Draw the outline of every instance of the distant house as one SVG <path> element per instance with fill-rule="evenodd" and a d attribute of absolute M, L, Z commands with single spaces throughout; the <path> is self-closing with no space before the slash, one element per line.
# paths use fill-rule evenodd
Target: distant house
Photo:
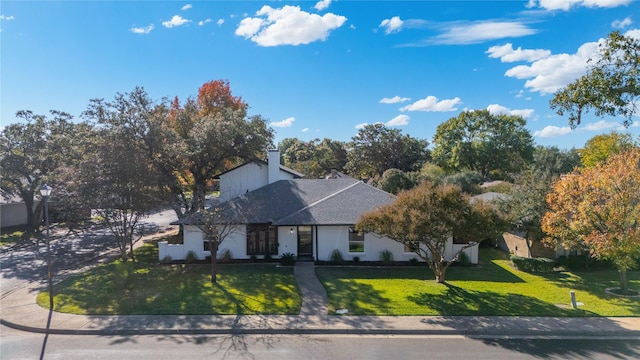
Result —
<path fill-rule="evenodd" d="M 267 256 L 276 258 L 290 252 L 300 259 L 328 261 L 335 250 L 340 252 L 344 260 L 379 261 L 381 252 L 387 250 L 391 252 L 395 261 L 408 261 L 418 256 L 401 243 L 373 233 L 359 233 L 353 228 L 362 214 L 394 201 L 395 196 L 343 174 L 335 173 L 325 179 L 305 179 L 298 173 L 279 164 L 279 151 L 270 149 L 268 162 L 252 162 L 244 164 L 219 175 L 221 192 L 219 210 L 235 220 L 235 231 L 220 244 L 217 256 L 229 251 L 235 259 L 261 258 Z M 189 252 L 202 259 L 210 255 L 209 248 L 199 227 L 204 222 L 200 216 L 194 216 L 183 221 L 184 229 L 183 244 L 172 245 L 165 243 L 159 244 L 159 258 L 184 259 Z M 454 244 L 452 239 L 446 249 L 446 260 L 453 258 L 455 252 L 467 244 Z M 477 245 L 465 250 L 471 261 L 477 263 Z"/>
<path fill-rule="evenodd" d="M 24 201 L 19 196 L 10 196 L 0 195 L 0 227 L 3 228 L 22 225 L 27 225 L 27 208 Z"/>

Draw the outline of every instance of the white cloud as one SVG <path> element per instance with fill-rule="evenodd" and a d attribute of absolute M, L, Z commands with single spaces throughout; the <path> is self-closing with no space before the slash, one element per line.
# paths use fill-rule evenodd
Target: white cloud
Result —
<path fill-rule="evenodd" d="M 213 21 L 212 19 L 208 18 L 207 19 L 199 21 L 198 24 L 198 26 L 202 26 Z"/>
<path fill-rule="evenodd" d="M 380 23 L 379 27 L 385 29 L 385 33 L 388 34 L 401 31 L 403 25 L 403 21 L 401 20 L 399 16 L 395 16 L 390 19 L 385 19 Z"/>
<path fill-rule="evenodd" d="M 505 76 L 520 79 L 527 79 L 524 86 L 532 91 L 544 94 L 551 94 L 575 80 L 586 73 L 588 60 L 597 54 L 598 43 L 594 42 L 590 42 L 582 45 L 575 54 L 560 54 L 552 55 L 546 58 L 535 61 L 530 65 L 520 65 L 510 69 L 505 72 Z"/>
<path fill-rule="evenodd" d="M 501 46 L 492 46 L 485 52 L 489 54 L 489 58 L 500 58 L 501 62 L 510 62 L 525 61 L 530 62 L 546 58 L 551 55 L 551 51 L 542 49 L 526 49 L 524 50 L 520 47 L 514 50 L 511 42 Z"/>
<path fill-rule="evenodd" d="M 6 20 L 10 21 L 15 19 L 15 17 L 11 15 L 12 16 L 6 16 L 2 14 L 0 14 L 0 20 Z"/>
<path fill-rule="evenodd" d="M 290 127 L 292 126 L 295 119 L 294 117 L 290 117 L 281 121 L 275 122 L 271 122 L 269 125 L 273 127 L 282 128 Z"/>
<path fill-rule="evenodd" d="M 406 115 L 399 115 L 394 118 L 388 121 L 385 125 L 390 126 L 403 126 L 408 125 L 410 117 Z"/>
<path fill-rule="evenodd" d="M 311 129 L 307 128 L 305 128 L 300 131 L 304 133 L 305 133 L 309 131 Z"/>
<path fill-rule="evenodd" d="M 621 124 L 617 122 L 608 122 L 604 120 L 601 120 L 594 123 L 585 124 L 583 128 L 584 130 L 589 131 L 600 131 L 610 129 L 618 128 Z"/>
<path fill-rule="evenodd" d="M 297 45 L 306 44 L 319 40 L 324 41 L 332 30 L 339 28 L 346 22 L 347 18 L 343 16 L 327 13 L 322 16 L 301 11 L 300 7 L 287 5 L 277 9 L 265 5 L 256 13 L 256 17 L 249 17 L 242 19 L 235 33 L 253 41 L 261 46 Z"/>
<path fill-rule="evenodd" d="M 438 112 L 442 112 L 453 111 L 457 110 L 456 104 L 457 105 L 461 103 L 460 98 L 457 97 L 453 99 L 445 99 L 440 101 L 434 96 L 429 96 L 424 99 L 419 100 L 411 104 L 404 107 L 400 108 L 400 111 L 417 111 Z"/>
<path fill-rule="evenodd" d="M 333 0 L 319 0 L 314 6 L 315 9 L 319 11 L 321 11 L 327 9 L 330 5 L 332 1 Z"/>
<path fill-rule="evenodd" d="M 225 20 L 221 18 L 219 19 L 218 19 L 216 23 L 217 23 L 218 26 L 222 26 L 220 25 L 224 24 Z"/>
<path fill-rule="evenodd" d="M 572 131 L 570 127 L 547 126 L 541 130 L 537 131 L 536 130 L 533 134 L 534 137 L 538 137 L 547 138 L 563 136 L 568 134 Z"/>
<path fill-rule="evenodd" d="M 408 101 L 412 100 L 411 99 L 406 97 L 395 96 L 392 98 L 384 98 L 379 101 L 379 103 L 387 104 L 402 103 Z"/>
<path fill-rule="evenodd" d="M 513 21 L 480 21 L 469 23 L 455 23 L 447 28 L 445 33 L 437 36 L 434 40 L 435 43 L 444 44 L 470 44 L 481 43 L 486 41 L 507 38 L 512 38 L 521 37 L 537 33 L 538 31 L 529 27 L 524 23 Z"/>
<path fill-rule="evenodd" d="M 624 28 L 629 26 L 633 23 L 630 17 L 626 17 L 625 19 L 621 20 L 616 20 L 612 22 L 611 26 L 614 28 Z"/>
<path fill-rule="evenodd" d="M 154 29 L 154 25 L 152 24 L 146 27 L 133 27 L 129 30 L 133 33 L 138 34 L 148 34 Z"/>
<path fill-rule="evenodd" d="M 167 28 L 171 28 L 179 26 L 181 26 L 190 22 L 191 22 L 191 20 L 185 19 L 178 15 L 174 15 L 171 19 L 172 20 L 162 22 L 162 25 L 166 27 Z"/>
<path fill-rule="evenodd" d="M 361 123 L 356 125 L 355 128 L 356 129 L 360 130 L 361 129 L 362 129 L 368 125 L 369 125 L 369 124 L 365 122 L 366 123 Z"/>
<path fill-rule="evenodd" d="M 498 104 L 491 104 L 486 108 L 491 114 L 496 115 L 502 114 L 509 115 L 521 116 L 522 118 L 527 119 L 531 118 L 534 112 L 534 109 L 513 109 L 513 110 Z"/>
<path fill-rule="evenodd" d="M 187 4 L 185 5 L 180 9 L 184 11 L 192 8 L 192 5 L 191 4 Z"/>
<path fill-rule="evenodd" d="M 539 0 L 536 5 L 546 10 L 560 10 L 567 11 L 571 8 L 574 7 L 603 8 L 610 8 L 627 5 L 633 1 L 631 0 Z M 535 1 L 531 0 L 527 6 L 528 7 L 535 7 L 536 3 Z"/>

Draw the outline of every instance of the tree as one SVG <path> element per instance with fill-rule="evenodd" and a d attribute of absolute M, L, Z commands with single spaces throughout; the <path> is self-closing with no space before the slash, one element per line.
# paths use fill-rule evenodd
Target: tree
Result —
<path fill-rule="evenodd" d="M 432 155 L 437 164 L 449 171 L 458 171 L 466 169 L 478 172 L 486 179 L 493 172 L 503 176 L 517 171 L 532 160 L 533 150 L 533 140 L 531 134 L 525 127 L 526 123 L 525 119 L 519 116 L 505 115 L 493 115 L 487 110 L 464 111 L 459 116 L 448 120 L 437 127 L 433 142 L 435 146 Z"/>
<path fill-rule="evenodd" d="M 344 148 L 344 143 L 326 138 L 322 140 L 316 139 L 307 142 L 294 138 L 286 138 L 281 141 L 278 146 L 285 165 L 304 174 L 308 178 L 318 178 L 323 177 L 333 170 L 343 171 L 346 163 L 346 151 Z"/>
<path fill-rule="evenodd" d="M 52 118 L 48 118 L 44 115 L 35 115 L 29 110 L 17 112 L 16 116 L 22 119 L 25 123 L 10 124 L 3 129 L 0 135 L 0 167 L 2 175 L 0 182 L 0 191 L 7 195 L 18 196 L 24 201 L 26 208 L 28 229 L 29 233 L 41 223 L 40 206 L 34 207 L 35 203 L 34 194 L 38 193 L 41 186 L 47 182 L 53 186 L 55 181 L 55 175 L 61 166 L 77 158 L 79 152 L 75 151 L 74 144 L 77 143 L 75 135 L 82 124 L 75 124 L 71 122 L 72 118 L 70 114 L 54 110 L 50 111 Z"/>
<path fill-rule="evenodd" d="M 146 141 L 149 130 L 147 119 L 154 108 L 152 102 L 142 88 L 136 88 L 131 93 L 117 94 L 112 102 L 106 102 L 101 99 L 94 99 L 83 114 L 84 117 L 97 123 L 94 145 L 86 161 L 82 162 L 72 175 L 80 180 L 74 192 L 84 206 L 93 209 L 115 237 L 122 261 L 126 262 L 130 256 L 135 260 L 133 253 L 134 238 L 139 230 L 140 220 L 148 213 L 161 204 L 158 174 L 154 167 Z"/>
<path fill-rule="evenodd" d="M 407 172 L 419 170 L 429 158 L 428 144 L 427 140 L 414 138 L 408 135 L 403 135 L 399 129 L 391 129 L 380 123 L 363 127 L 347 146 L 347 155 L 348 161 L 346 167 L 350 175 L 357 177 L 365 177 L 381 176 L 386 170 L 394 168 Z"/>
<path fill-rule="evenodd" d="M 272 141 L 273 133 L 267 126 L 266 120 L 259 116 L 247 117 L 246 110 L 248 106 L 238 97 L 234 97 L 231 93 L 228 82 L 219 80 L 206 83 L 200 88 L 197 100 L 189 98 L 182 105 L 177 98 L 170 102 L 166 101 L 155 109 L 149 118 L 150 131 L 147 139 L 154 165 L 162 173 L 162 183 L 172 206 L 179 218 L 203 210 L 207 189 L 216 174 L 242 161 L 261 159 Z"/>
<path fill-rule="evenodd" d="M 542 241 L 544 234 L 541 227 L 542 218 L 549 209 L 545 198 L 552 188 L 552 184 L 562 175 L 570 172 L 581 163 L 575 148 L 564 152 L 556 147 L 547 147 L 537 146 L 534 153 L 534 162 L 518 174 L 513 175 L 515 186 L 506 198 L 497 202 L 497 206 L 506 216 L 512 227 L 523 232 L 529 251 L 535 242 Z"/>
<path fill-rule="evenodd" d="M 457 186 L 438 186 L 426 182 L 410 190 L 400 193 L 395 202 L 363 215 L 356 226 L 357 231 L 373 232 L 390 238 L 412 249 L 434 271 L 436 283 L 444 283 L 446 271 L 464 249 L 475 245 L 481 241 L 499 234 L 504 230 L 504 223 L 499 215 L 494 209 L 480 201 L 471 204 L 468 197 Z M 444 261 L 446 244 L 454 237 L 467 242 L 449 261 Z"/>
<path fill-rule="evenodd" d="M 614 131 L 609 134 L 603 134 L 597 135 L 587 141 L 583 149 L 578 150 L 583 167 L 592 167 L 607 160 L 611 156 L 623 152 L 628 151 L 635 146 L 632 138 L 629 133 L 619 133 Z"/>
<path fill-rule="evenodd" d="M 385 191 L 393 194 L 397 194 L 403 190 L 407 190 L 412 188 L 416 185 L 404 172 L 397 169 L 387 169 L 383 174 L 377 185 L 377 187 Z"/>
<path fill-rule="evenodd" d="M 615 155 L 605 162 L 586 169 L 577 169 L 557 182 L 546 199 L 551 211 L 546 213 L 542 221 L 542 226 L 550 242 L 568 248 L 585 245 L 590 249 L 592 256 L 610 260 L 615 264 L 620 273 L 621 286 L 623 293 L 627 293 L 628 285 L 626 275 L 627 270 L 635 268 L 640 257 L 640 182 L 640 149 L 633 149 L 626 152 Z"/>
<path fill-rule="evenodd" d="M 632 36 L 624 36 L 618 31 L 614 31 L 603 41 L 599 43 L 597 56 L 589 60 L 587 73 L 554 94 L 554 98 L 550 102 L 550 107 L 561 116 L 568 112 L 569 118 L 569 125 L 573 128 L 580 124 L 583 112 L 593 109 L 596 116 L 601 117 L 607 115 L 625 117 L 623 123 L 626 128 L 632 124 L 632 118 L 638 109 L 636 102 L 640 94 L 640 39 Z"/>
<path fill-rule="evenodd" d="M 213 207 L 190 216 L 199 218 L 193 222 L 199 224 L 198 227 L 203 233 L 205 237 L 204 241 L 208 242 L 211 255 L 211 280 L 212 284 L 217 284 L 217 254 L 220 244 L 228 237 L 238 231 L 237 222 L 233 220 L 230 216 L 233 212 L 225 211 L 221 208 Z"/>

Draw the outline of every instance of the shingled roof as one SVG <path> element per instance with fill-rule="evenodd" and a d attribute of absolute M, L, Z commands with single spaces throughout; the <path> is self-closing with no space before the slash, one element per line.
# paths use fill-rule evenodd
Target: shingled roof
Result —
<path fill-rule="evenodd" d="M 277 226 L 306 225 L 342 225 L 355 224 L 363 213 L 394 201 L 393 195 L 354 179 L 295 179 L 278 181 L 237 197 L 217 206 L 227 219 L 233 219 L 233 223 L 270 223 Z M 202 216 L 195 216 L 184 220 L 182 224 L 202 224 Z"/>

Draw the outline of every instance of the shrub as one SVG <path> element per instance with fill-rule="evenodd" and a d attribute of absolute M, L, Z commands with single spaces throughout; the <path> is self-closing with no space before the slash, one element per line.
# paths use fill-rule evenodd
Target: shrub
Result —
<path fill-rule="evenodd" d="M 515 267 L 520 270 L 530 272 L 539 272 L 543 273 L 552 272 L 555 264 L 554 260 L 546 258 L 528 258 L 512 255 L 510 258 Z"/>
<path fill-rule="evenodd" d="M 162 260 L 163 263 L 168 263 L 172 261 L 172 257 L 170 255 L 166 255 Z"/>
<path fill-rule="evenodd" d="M 198 260 L 197 256 L 194 251 L 189 251 L 186 256 L 186 262 L 189 263 L 193 263 L 197 261 Z"/>
<path fill-rule="evenodd" d="M 329 261 L 333 263 L 343 263 L 344 261 L 344 259 L 341 253 L 338 249 L 334 249 L 330 257 L 330 259 Z"/>
<path fill-rule="evenodd" d="M 257 260 L 257 256 L 255 255 L 251 255 L 250 257 L 250 261 L 252 262 L 256 262 Z"/>
<path fill-rule="evenodd" d="M 458 254 L 458 258 L 457 260 L 461 265 L 466 266 L 470 265 L 471 263 L 471 262 L 468 255 L 463 251 Z"/>
<path fill-rule="evenodd" d="M 272 261 L 272 257 L 271 254 L 267 254 L 269 253 L 265 254 L 264 259 L 265 262 L 270 262 Z"/>
<path fill-rule="evenodd" d="M 414 257 L 410 259 L 409 262 L 411 265 L 415 265 L 414 266 L 418 264 L 418 259 Z"/>
<path fill-rule="evenodd" d="M 384 250 L 380 252 L 380 260 L 383 264 L 388 265 L 392 263 L 393 261 L 393 254 L 391 251 L 387 250 Z"/>
<path fill-rule="evenodd" d="M 222 253 L 220 257 L 219 256 L 219 261 L 223 263 L 228 263 L 232 261 L 233 259 L 233 257 L 231 252 L 229 249 L 225 249 Z"/>
<path fill-rule="evenodd" d="M 292 253 L 288 252 L 281 255 L 280 261 L 281 265 L 286 266 L 293 266 L 295 263 L 295 255 Z"/>
<path fill-rule="evenodd" d="M 360 261 L 360 257 L 358 256 L 354 256 L 352 259 L 354 263 L 359 263 Z"/>

